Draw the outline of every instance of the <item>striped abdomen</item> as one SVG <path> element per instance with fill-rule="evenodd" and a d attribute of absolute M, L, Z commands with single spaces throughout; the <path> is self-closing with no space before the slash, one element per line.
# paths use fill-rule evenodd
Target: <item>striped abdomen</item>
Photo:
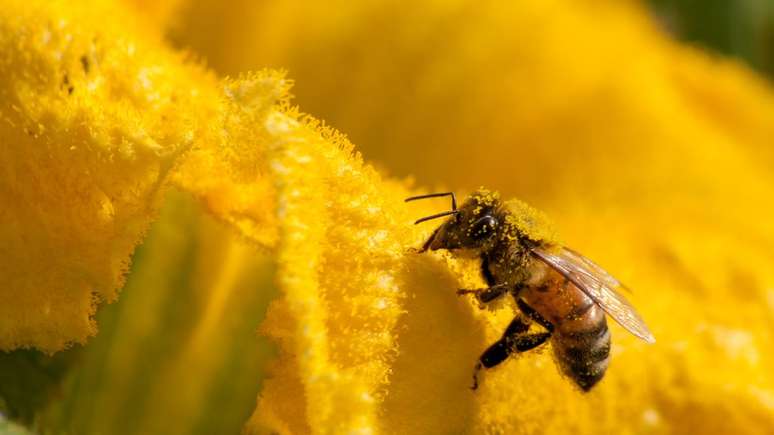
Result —
<path fill-rule="evenodd" d="M 590 310 L 586 317 L 558 324 L 552 337 L 553 348 L 557 359 L 564 373 L 571 378 L 585 391 L 590 390 L 604 375 L 609 363 L 610 342 L 610 334 L 603 311 L 595 304 Z"/>
<path fill-rule="evenodd" d="M 552 341 L 554 352 L 558 363 L 565 374 L 576 382 L 581 389 L 588 391 L 603 377 L 609 363 L 610 335 L 607 325 L 604 311 L 587 296 L 573 285 L 566 282 L 547 281 L 541 285 L 528 288 L 522 295 L 523 300 L 554 326 Z"/>

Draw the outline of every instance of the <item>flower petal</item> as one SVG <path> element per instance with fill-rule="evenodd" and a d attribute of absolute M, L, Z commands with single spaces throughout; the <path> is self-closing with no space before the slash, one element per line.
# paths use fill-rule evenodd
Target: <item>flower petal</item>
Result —
<path fill-rule="evenodd" d="M 2 101 L 0 131 L 4 144 L 0 149 L 0 203 L 4 204 L 0 219 L 0 282 L 0 349 L 34 346 L 51 353 L 73 342 L 82 342 L 96 331 L 92 318 L 97 302 L 114 300 L 123 281 L 131 253 L 155 213 L 164 183 L 177 156 L 193 145 L 193 127 L 208 117 L 207 103 L 216 102 L 212 78 L 199 68 L 187 66 L 151 37 L 140 37 L 139 24 L 128 14 L 122 15 L 101 3 L 72 5 L 66 2 L 7 1 L 0 12 L 0 97 Z M 111 16 L 113 25 L 104 26 L 104 16 Z"/>
<path fill-rule="evenodd" d="M 180 188 L 195 194 L 216 217 L 234 226 L 247 238 L 265 248 L 271 248 L 276 245 L 278 237 L 274 187 L 270 174 L 267 144 L 276 139 L 265 133 L 262 124 L 267 116 L 278 108 L 287 106 L 289 83 L 281 72 L 265 70 L 247 75 L 238 80 L 226 80 L 221 85 L 224 97 L 222 106 L 215 119 L 211 120 L 209 129 L 204 137 L 182 160 L 173 175 L 173 182 Z"/>

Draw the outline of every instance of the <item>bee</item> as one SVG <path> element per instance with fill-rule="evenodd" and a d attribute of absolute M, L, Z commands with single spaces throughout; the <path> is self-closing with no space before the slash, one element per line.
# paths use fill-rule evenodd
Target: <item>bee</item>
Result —
<path fill-rule="evenodd" d="M 458 290 L 457 295 L 473 295 L 482 307 L 507 294 L 513 296 L 520 311 L 505 330 L 501 338 L 483 352 L 474 367 L 472 390 L 478 389 L 478 377 L 481 370 L 495 367 L 513 354 L 534 349 L 550 340 L 560 370 L 586 392 L 599 382 L 607 370 L 610 358 L 611 337 L 606 320 L 605 312 L 631 333 L 649 343 L 654 343 L 655 339 L 643 320 L 618 290 L 625 287 L 600 266 L 577 252 L 558 243 L 545 216 L 519 200 L 501 201 L 498 193 L 479 188 L 458 209 L 454 192 L 437 193 L 406 198 L 406 202 L 420 199 L 451 196 L 452 210 L 418 219 L 415 224 L 443 217 L 449 217 L 432 234 L 417 252 L 421 253 L 430 250 L 468 250 L 480 255 L 482 274 L 488 288 Z M 529 332 L 532 322 L 539 324 L 543 332 Z"/>

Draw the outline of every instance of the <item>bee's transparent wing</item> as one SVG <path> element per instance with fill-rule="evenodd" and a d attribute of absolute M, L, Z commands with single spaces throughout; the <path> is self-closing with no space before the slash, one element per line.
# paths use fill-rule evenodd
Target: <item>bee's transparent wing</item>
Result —
<path fill-rule="evenodd" d="M 591 273 L 603 283 L 612 289 L 619 290 L 625 290 L 631 293 L 631 289 L 612 276 L 604 269 L 588 258 L 568 247 L 562 247 L 563 250 L 586 266 Z"/>
<path fill-rule="evenodd" d="M 607 313 L 622 326 L 636 336 L 650 343 L 654 343 L 655 339 L 645 323 L 632 306 L 617 290 L 622 287 L 621 283 L 602 268 L 584 256 L 563 246 L 557 254 L 540 248 L 535 248 L 531 251 L 536 257 L 558 272 L 586 294 Z"/>

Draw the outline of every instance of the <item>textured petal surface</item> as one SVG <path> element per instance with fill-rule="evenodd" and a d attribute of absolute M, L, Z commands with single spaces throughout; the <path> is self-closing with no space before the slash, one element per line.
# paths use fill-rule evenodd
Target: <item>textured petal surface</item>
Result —
<path fill-rule="evenodd" d="M 83 342 L 97 331 L 92 318 L 98 301 L 114 301 L 128 267 L 129 255 L 145 231 L 159 204 L 160 192 L 177 155 L 192 146 L 196 121 L 207 118 L 206 102 L 215 81 L 199 69 L 187 67 L 129 15 L 97 3 L 83 5 L 75 12 L 67 2 L 5 1 L 0 9 L 0 135 L 2 142 L 0 146 L 0 258 L 0 349 L 33 346 L 52 353 L 72 342 Z M 114 26 L 102 26 L 104 16 L 113 15 Z"/>
<path fill-rule="evenodd" d="M 287 105 L 289 83 L 280 72 L 264 70 L 259 73 L 248 74 L 237 80 L 226 80 L 220 85 L 223 95 L 220 110 L 209 122 L 209 128 L 204 139 L 188 153 L 173 175 L 173 183 L 182 189 L 194 193 L 214 216 L 234 226 L 248 239 L 265 248 L 275 247 L 278 237 L 277 220 L 274 190 L 267 153 L 269 144 L 278 139 L 267 132 L 261 125 L 269 114 Z"/>

